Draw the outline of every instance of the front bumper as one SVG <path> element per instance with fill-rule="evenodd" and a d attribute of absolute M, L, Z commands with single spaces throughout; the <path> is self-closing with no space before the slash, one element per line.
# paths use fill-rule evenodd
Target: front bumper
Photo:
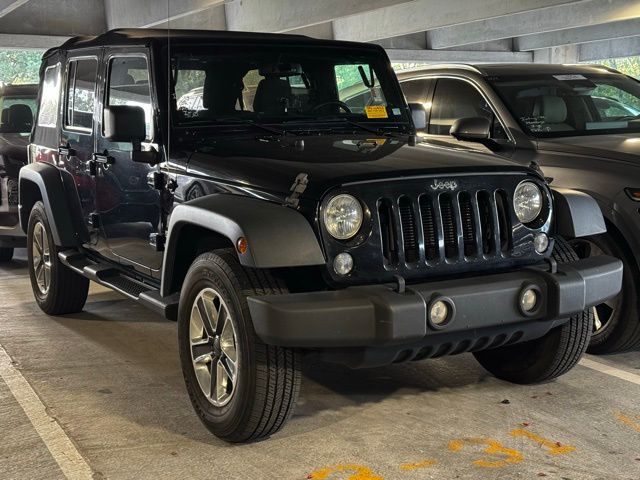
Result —
<path fill-rule="evenodd" d="M 621 289 L 623 266 L 620 260 L 606 256 L 599 256 L 564 264 L 527 268 L 513 272 L 432 282 L 408 286 L 402 294 L 389 285 L 351 287 L 344 290 L 249 297 L 248 302 L 256 334 L 267 344 L 315 349 L 379 347 L 394 347 L 406 345 L 441 345 L 445 341 L 452 344 L 471 343 L 490 332 L 492 337 L 520 332 L 514 341 L 522 341 L 541 336 L 573 315 L 615 296 Z M 445 296 L 455 307 L 455 314 L 444 328 L 436 328 L 427 321 L 428 307 L 433 300 Z M 533 287 L 539 291 L 541 298 L 534 314 L 526 315 L 519 308 L 520 295 L 524 287 Z M 484 348 L 497 345 L 491 340 Z"/>

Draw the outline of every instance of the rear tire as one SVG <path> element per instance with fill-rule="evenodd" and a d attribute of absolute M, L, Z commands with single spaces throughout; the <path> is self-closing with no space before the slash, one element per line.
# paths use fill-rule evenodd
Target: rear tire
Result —
<path fill-rule="evenodd" d="M 0 263 L 8 262 L 12 260 L 14 253 L 14 248 L 10 247 L 0 247 Z"/>
<path fill-rule="evenodd" d="M 287 293 L 286 289 L 269 271 L 246 269 L 241 266 L 233 250 L 223 250 L 200 255 L 189 269 L 181 291 L 178 321 L 179 348 L 182 368 L 188 394 L 196 413 L 207 428 L 218 437 L 230 442 L 246 442 L 266 437 L 278 431 L 292 414 L 299 391 L 301 379 L 301 357 L 297 350 L 264 344 L 255 334 L 246 298 L 250 295 L 270 295 Z"/>
<path fill-rule="evenodd" d="M 85 305 L 88 294 L 89 280 L 71 270 L 59 261 L 58 254 L 58 249 L 54 243 L 49 222 L 42 202 L 36 202 L 30 214 L 27 236 L 27 243 L 28 265 L 32 288 L 35 299 L 42 311 L 50 315 L 60 315 L 74 313 L 81 311 Z"/>
<path fill-rule="evenodd" d="M 513 345 L 473 353 L 475 357 L 484 368 L 498 378 L 511 382 L 521 384 L 528 384 L 548 381 L 562 375 L 575 366 L 587 349 L 592 330 L 593 320 L 592 309 L 588 309 L 575 315 L 562 325 L 553 329 L 541 338 Z M 553 257 L 559 263 L 566 263 L 578 260 L 577 256 L 571 247 L 564 239 L 556 237 Z"/>

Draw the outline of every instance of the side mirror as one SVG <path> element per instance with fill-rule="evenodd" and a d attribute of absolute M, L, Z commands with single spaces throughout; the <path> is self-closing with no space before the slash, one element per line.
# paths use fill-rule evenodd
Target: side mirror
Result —
<path fill-rule="evenodd" d="M 409 103 L 409 108 L 411 112 L 413 122 L 416 130 L 424 130 L 427 126 L 427 112 L 423 104 L 419 103 Z"/>
<path fill-rule="evenodd" d="M 141 142 L 145 140 L 146 136 L 146 130 L 145 113 L 143 108 L 135 106 L 123 105 L 109 107 L 104 109 L 104 134 L 106 139 L 116 142 L 120 142 L 133 143 L 133 151 L 139 151 Z"/>
<path fill-rule="evenodd" d="M 456 120 L 453 124 L 450 130 L 450 135 L 458 140 L 463 141 L 477 142 L 482 143 L 490 139 L 490 135 L 491 123 L 486 117 L 468 117 Z"/>

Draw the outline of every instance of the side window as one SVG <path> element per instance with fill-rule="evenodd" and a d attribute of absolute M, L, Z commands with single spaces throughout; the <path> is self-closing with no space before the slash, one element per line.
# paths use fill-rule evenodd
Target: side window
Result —
<path fill-rule="evenodd" d="M 97 69 L 97 59 L 80 59 L 78 60 L 71 60 L 68 65 L 66 101 L 65 126 L 78 129 L 87 130 L 91 131 L 93 124 L 93 118 L 95 103 L 95 92 Z"/>
<path fill-rule="evenodd" d="M 145 113 L 147 141 L 153 139 L 153 124 L 149 69 L 146 58 L 141 56 L 131 56 L 129 57 L 115 57 L 110 60 L 109 65 L 109 79 L 106 106 L 111 106 L 124 105 L 141 107 Z"/>
<path fill-rule="evenodd" d="M 431 111 L 428 133 L 435 135 L 448 135 L 452 125 L 457 119 L 469 117 L 485 117 L 492 123 L 492 138 L 501 139 L 507 138 L 505 133 L 489 105 L 477 89 L 472 85 L 465 81 L 453 79 L 439 79 L 436 84 Z"/>
<path fill-rule="evenodd" d="M 44 73 L 41 90 L 42 89 L 38 120 L 38 126 L 43 127 L 57 127 L 57 122 L 60 91 L 60 78 L 61 64 L 47 67 Z"/>

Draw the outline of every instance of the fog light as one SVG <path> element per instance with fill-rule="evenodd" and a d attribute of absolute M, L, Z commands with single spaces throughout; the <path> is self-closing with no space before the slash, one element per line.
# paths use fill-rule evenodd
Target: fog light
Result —
<path fill-rule="evenodd" d="M 545 252 L 549 245 L 549 240 L 548 236 L 544 233 L 539 233 L 534 236 L 534 247 L 537 253 L 541 254 Z"/>
<path fill-rule="evenodd" d="M 430 308 L 429 313 L 429 317 L 432 324 L 438 326 L 443 325 L 447 320 L 449 316 L 449 307 L 447 303 L 441 300 L 436 300 L 438 301 L 433 302 Z"/>
<path fill-rule="evenodd" d="M 352 271 L 353 267 L 353 258 L 349 253 L 343 252 L 336 256 L 333 263 L 334 271 L 338 274 L 343 276 L 348 274 Z"/>
<path fill-rule="evenodd" d="M 520 305 L 523 311 L 529 313 L 535 310 L 537 306 L 538 302 L 538 293 L 533 288 L 528 288 L 522 292 L 520 299 Z"/>

